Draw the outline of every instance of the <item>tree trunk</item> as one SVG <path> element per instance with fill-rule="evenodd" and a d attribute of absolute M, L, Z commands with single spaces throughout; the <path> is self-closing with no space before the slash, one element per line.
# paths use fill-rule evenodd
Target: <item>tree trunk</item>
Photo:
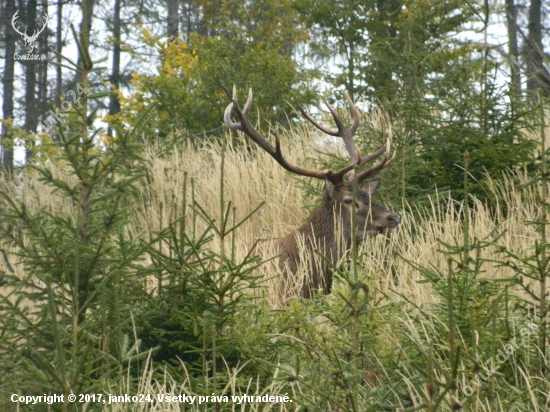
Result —
<path fill-rule="evenodd" d="M 3 76 L 2 80 L 3 90 L 3 119 L 8 119 L 13 118 L 14 104 L 14 78 L 15 58 L 14 60 L 16 35 L 11 25 L 10 20 L 15 12 L 15 0 L 6 0 L 5 6 L 1 17 L 5 28 L 4 36 L 5 40 L 5 59 Z M 4 170 L 9 173 L 13 172 L 14 165 L 13 160 L 13 146 L 12 137 L 7 129 L 6 125 L 2 125 L 2 162 Z"/>
<path fill-rule="evenodd" d="M 505 7 L 507 25 L 508 39 L 508 53 L 510 61 L 511 82 L 517 92 L 521 91 L 521 79 L 519 67 L 516 66 L 517 60 L 519 55 L 519 51 L 517 33 L 518 35 L 517 26 L 517 9 L 515 4 L 515 0 L 506 0 Z"/>
<path fill-rule="evenodd" d="M 179 0 L 168 0 L 168 19 L 167 36 L 175 40 L 178 38 L 179 24 Z"/>
<path fill-rule="evenodd" d="M 348 77 L 347 92 L 351 99 L 355 102 L 355 44 L 353 40 L 349 41 L 348 56 L 348 72 L 349 70 Z"/>
<path fill-rule="evenodd" d="M 47 28 L 39 37 L 39 54 L 42 56 L 46 56 L 46 59 L 39 61 L 38 88 L 38 114 L 40 119 L 44 120 L 48 109 L 48 63 L 49 41 L 50 32 Z M 47 0 L 41 0 L 41 15 L 43 16 L 47 14 Z"/>
<path fill-rule="evenodd" d="M 90 36 L 92 24 L 93 11 L 94 5 L 95 0 L 83 0 L 81 4 L 81 8 L 86 13 L 81 22 L 80 27 L 80 33 L 79 40 L 81 43 L 83 48 L 87 50 L 89 49 Z M 70 88 L 73 89 L 76 87 L 76 84 L 82 82 L 82 76 L 80 72 L 76 72 L 74 79 L 74 84 L 72 84 Z M 77 62 L 77 64 L 80 68 L 82 64 L 81 56 L 79 56 Z"/>
<path fill-rule="evenodd" d="M 63 4 L 63 0 L 58 0 L 57 7 L 57 14 L 56 37 L 56 49 L 57 55 L 56 60 L 57 64 L 56 71 L 56 78 L 55 101 L 56 106 L 62 99 L 62 66 L 61 68 L 62 60 L 61 55 L 63 46 L 62 33 L 62 24 Z"/>
<path fill-rule="evenodd" d="M 25 62 L 25 118 L 24 127 L 27 132 L 36 132 L 39 119 L 36 94 L 36 78 L 38 63 L 39 62 L 30 60 Z M 32 33 L 37 29 L 37 0 L 29 0 L 27 4 L 26 20 L 27 22 L 27 32 Z M 25 145 L 26 149 L 25 158 L 27 164 L 33 156 L 33 151 L 34 141 L 27 141 Z"/>
<path fill-rule="evenodd" d="M 113 64 L 110 78 L 110 82 L 117 91 L 120 87 L 120 66 L 121 44 L 121 24 L 120 20 L 121 0 L 115 0 L 114 16 L 113 21 L 113 36 L 114 40 L 113 49 Z M 114 115 L 120 112 L 120 102 L 117 93 L 113 92 L 110 96 L 109 107 L 109 114 Z M 113 132 L 110 126 L 108 130 L 108 135 L 112 137 Z"/>
<path fill-rule="evenodd" d="M 543 63 L 542 27 L 541 21 L 542 9 L 542 0 L 531 0 L 529 8 L 528 19 L 528 30 L 527 43 L 525 49 L 527 65 L 526 76 L 527 74 L 527 87 L 531 101 L 537 101 L 537 92 L 540 88 L 544 98 L 550 96 L 550 76 Z"/>
<path fill-rule="evenodd" d="M 83 30 L 82 29 L 81 34 L 85 34 L 86 38 L 89 44 L 89 42 L 92 24 L 93 11 L 94 5 L 95 0 L 84 0 L 86 3 L 86 19 L 81 22 L 81 26 Z M 87 23 L 85 27 L 83 26 L 84 22 Z"/>
<path fill-rule="evenodd" d="M 191 32 L 195 29 L 192 26 L 192 13 L 191 0 L 188 0 L 183 3 L 184 4 L 185 26 L 185 35 L 184 40 L 188 43 Z"/>

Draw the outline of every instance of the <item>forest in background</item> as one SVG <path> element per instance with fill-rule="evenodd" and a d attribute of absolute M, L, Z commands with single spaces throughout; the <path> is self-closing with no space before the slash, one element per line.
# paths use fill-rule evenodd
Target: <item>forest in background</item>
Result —
<path fill-rule="evenodd" d="M 218 138 L 223 134 L 222 115 L 228 101 L 226 90 L 236 85 L 239 90 L 254 89 L 256 114 L 261 121 L 284 125 L 298 123 L 297 106 L 316 104 L 322 95 L 337 104 L 344 101 L 340 90 L 344 90 L 367 111 L 382 107 L 390 116 L 400 166 L 395 168 L 396 195 L 409 201 L 435 191 L 451 189 L 461 199 L 460 169 L 455 166 L 466 151 L 471 154 L 472 194 L 484 196 L 485 191 L 473 182 L 482 180 L 483 172 L 496 177 L 509 168 L 528 163 L 533 146 L 522 131 L 534 121 L 538 89 L 546 99 L 550 85 L 545 49 L 548 45 L 548 7 L 540 1 L 471 2 L 460 0 L 416 3 L 404 1 L 232 1 L 215 2 L 174 0 L 160 6 L 153 3 L 116 1 L 113 5 L 91 0 L 85 3 L 87 18 L 83 22 L 80 2 L 2 2 L 2 128 L 1 141 L 3 169 L 8 173 L 36 161 L 55 158 L 48 143 L 58 141 L 57 123 L 68 115 L 80 95 L 78 85 L 81 75 L 73 69 L 82 61 L 77 52 L 76 31 L 86 28 L 91 58 L 98 63 L 91 74 L 88 87 L 97 98 L 90 102 L 91 119 L 100 130 L 95 139 L 100 146 L 117 135 L 118 129 L 133 127 L 152 103 L 157 107 L 145 133 L 163 138 L 174 133 L 193 139 Z M 38 62 L 14 59 L 13 55 L 25 55 L 26 44 L 15 29 L 22 33 L 38 33 L 33 54 L 48 57 Z M 363 137 L 365 152 L 375 138 Z M 366 127 L 360 135 L 367 136 L 374 131 Z M 46 14 L 50 21 L 44 26 Z"/>
<path fill-rule="evenodd" d="M 548 6 L 539 0 L 494 2 L 377 0 L 353 1 L 169 1 L 164 4 L 124 1 L 49 2 L 2 0 L 1 20 L 2 90 L 0 212 L 0 371 L 0 406 L 13 410 L 11 395 L 88 394 L 83 403 L 16 405 L 23 410 L 244 410 L 361 411 L 401 410 L 544 411 L 550 409 L 548 311 L 549 284 L 547 107 L 550 96 Z M 251 250 L 256 238 L 286 235 L 304 221 L 319 201 L 320 187 L 310 180 L 292 178 L 237 133 L 228 133 L 221 120 L 234 84 L 241 93 L 254 89 L 253 119 L 265 133 L 280 126 L 283 150 L 294 163 L 335 170 L 348 163 L 337 143 L 320 135 L 298 116 L 299 105 L 329 122 L 318 101 L 325 98 L 347 117 L 343 90 L 359 105 L 362 121 L 356 140 L 362 154 L 374 151 L 391 135 L 397 160 L 384 173 L 380 198 L 404 218 L 397 234 L 365 241 L 351 263 L 334 268 L 335 286 L 331 295 L 282 302 L 273 291 L 277 272 Z M 150 393 L 152 400 L 107 406 L 89 396 Z M 231 396 L 287 394 L 292 403 L 237 403 Z M 202 404 L 160 403 L 155 395 L 167 393 L 211 397 Z M 497 21 L 507 30 L 506 38 L 490 36 Z M 21 33 L 37 34 L 32 49 Z M 25 55 L 47 56 L 44 60 L 20 60 Z"/>

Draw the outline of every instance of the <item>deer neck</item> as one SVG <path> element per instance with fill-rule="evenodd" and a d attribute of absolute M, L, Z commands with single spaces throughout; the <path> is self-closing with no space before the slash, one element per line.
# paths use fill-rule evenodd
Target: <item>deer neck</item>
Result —
<path fill-rule="evenodd" d="M 339 229 L 341 230 L 350 222 L 345 222 L 339 215 L 340 212 L 331 206 L 321 203 L 317 208 L 312 215 L 296 232 L 304 237 L 305 247 L 314 247 L 320 249 L 324 249 L 324 252 L 333 252 L 342 247 L 346 250 L 350 244 L 350 240 L 346 234 L 345 229 L 343 238 L 337 234 L 338 230 L 336 222 L 341 222 L 345 226 Z"/>

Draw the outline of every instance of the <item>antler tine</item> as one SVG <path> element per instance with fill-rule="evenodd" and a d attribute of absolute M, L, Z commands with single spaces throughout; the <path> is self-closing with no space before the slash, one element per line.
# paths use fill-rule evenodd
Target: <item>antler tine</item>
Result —
<path fill-rule="evenodd" d="M 231 119 L 231 115 L 233 108 L 234 104 L 232 101 L 227 107 L 224 113 L 224 123 L 231 129 L 238 130 L 242 130 L 241 124 L 239 123 L 234 123 Z"/>
<path fill-rule="evenodd" d="M 306 112 L 304 108 L 300 105 L 299 108 L 302 114 L 307 120 L 324 133 L 335 137 L 340 137 L 339 130 L 332 130 L 328 129 L 321 125 Z"/>
<path fill-rule="evenodd" d="M 345 91 L 344 96 L 348 102 L 353 119 L 353 125 L 349 128 L 345 127 L 340 117 L 326 100 L 325 103 L 332 115 L 334 120 L 338 127 L 339 135 L 343 140 L 347 151 L 351 159 L 351 164 L 358 164 L 361 162 L 361 158 L 353 142 L 353 138 L 359 125 L 359 119 L 360 121 L 358 110 L 349 96 Z"/>
<path fill-rule="evenodd" d="M 378 157 L 386 151 L 387 144 L 386 142 L 381 148 L 367 156 L 367 157 L 361 159 L 360 161 L 357 165 L 357 169 L 361 168 L 363 166 L 374 159 Z M 355 174 L 355 170 L 351 170 L 348 174 L 348 178 L 349 180 L 353 180 L 356 178 Z"/>
<path fill-rule="evenodd" d="M 337 113 L 327 101 L 324 98 L 323 101 L 329 110 L 338 128 L 337 137 L 346 132 L 352 137 L 356 131 L 359 125 L 359 114 L 357 109 L 353 102 L 347 93 L 343 92 L 344 96 L 347 101 L 351 111 L 353 118 L 353 124 L 349 129 L 345 127 L 340 117 Z"/>
<path fill-rule="evenodd" d="M 359 168 L 378 157 L 382 154 L 386 152 L 387 147 L 387 143 L 385 143 L 381 148 L 364 158 L 362 158 L 360 163 L 357 168 Z"/>
<path fill-rule="evenodd" d="M 236 107 L 238 111 L 238 106 L 236 94 L 236 87 L 237 86 L 233 85 L 231 103 L 227 106 L 225 111 L 224 114 L 224 123 L 231 129 L 238 130 L 242 130 L 242 125 L 239 123 L 234 123 L 231 119 L 231 114 L 234 106 L 237 106 Z"/>
<path fill-rule="evenodd" d="M 360 120 L 359 113 L 354 103 L 347 93 L 345 91 L 343 94 L 347 101 L 351 111 L 353 119 L 353 124 L 351 128 L 350 129 L 351 134 L 353 135 L 357 131 L 359 124 Z"/>
<path fill-rule="evenodd" d="M 252 104 L 253 95 L 251 89 L 249 89 L 249 95 L 247 101 L 243 110 L 240 109 L 237 102 L 235 85 L 234 87 L 232 101 L 227 107 L 224 114 L 224 122 L 229 128 L 242 131 L 271 156 L 284 168 L 290 172 L 300 175 L 322 179 L 327 178 L 334 182 L 339 178 L 331 170 L 324 172 L 316 170 L 303 168 L 292 164 L 287 161 L 282 154 L 278 132 L 277 130 L 275 131 L 276 137 L 276 148 L 262 135 L 253 127 L 248 117 L 248 112 Z M 231 120 L 231 114 L 234 109 L 241 122 L 237 124 Z"/>
<path fill-rule="evenodd" d="M 236 91 L 236 87 L 234 84 L 233 89 L 232 98 L 232 102 L 228 105 L 224 113 L 224 121 L 226 125 L 232 129 L 243 130 L 242 123 L 234 123 L 231 119 L 231 113 L 234 106 L 239 114 L 240 111 L 244 116 L 247 116 L 253 100 L 253 95 L 252 90 L 250 87 L 248 97 L 243 110 L 241 112 L 237 100 Z"/>
<path fill-rule="evenodd" d="M 346 128 L 340 117 L 328 102 L 324 98 L 323 100 L 331 114 L 337 126 L 338 131 L 330 130 L 322 126 L 316 121 L 300 106 L 300 109 L 305 118 L 321 131 L 332 136 L 341 137 L 348 153 L 351 159 L 351 163 L 352 169 L 355 164 L 359 164 L 361 158 L 353 143 L 353 137 L 359 125 L 359 119 L 360 121 L 358 110 L 349 96 L 345 91 L 344 96 L 348 102 L 353 119 L 353 123 L 350 128 Z M 346 167 L 346 172 L 339 171 L 335 174 L 344 174 L 351 170 Z"/>
<path fill-rule="evenodd" d="M 24 35 L 26 35 L 26 30 L 25 33 L 24 33 L 19 30 L 20 25 L 18 24 L 16 28 L 15 23 L 15 22 L 17 19 L 19 14 L 19 10 L 18 9 L 14 15 L 13 14 L 12 21 L 12 25 L 15 31 L 19 34 L 23 36 Z"/>
<path fill-rule="evenodd" d="M 390 165 L 395 159 L 395 152 L 391 158 L 389 157 L 391 148 L 391 138 L 388 138 L 386 143 L 378 150 L 367 157 L 368 160 L 360 163 L 364 164 L 372 160 L 384 153 L 384 155 L 380 163 L 358 174 L 356 178 L 359 182 L 370 176 L 371 176 L 377 173 L 381 170 Z"/>
<path fill-rule="evenodd" d="M 328 102 L 324 98 L 323 101 L 329 110 L 337 126 L 338 130 L 332 130 L 328 129 L 321 125 L 306 112 L 302 105 L 299 106 L 302 115 L 316 127 L 323 132 L 332 136 L 341 137 L 342 131 L 348 131 L 352 135 L 355 133 L 359 125 L 359 116 L 358 111 L 348 94 L 344 91 L 344 95 L 350 107 L 351 112 L 353 117 L 353 125 L 348 129 L 345 127 L 340 117 Z"/>
<path fill-rule="evenodd" d="M 245 106 L 243 112 L 246 116 L 252 104 L 253 98 L 252 88 L 249 88 L 249 92 L 248 96 L 247 101 L 245 104 Z"/>

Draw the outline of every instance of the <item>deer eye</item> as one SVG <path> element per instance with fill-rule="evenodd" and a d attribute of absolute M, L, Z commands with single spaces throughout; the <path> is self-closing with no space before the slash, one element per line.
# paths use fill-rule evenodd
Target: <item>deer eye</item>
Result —
<path fill-rule="evenodd" d="M 352 199 L 345 199 L 343 202 L 344 204 L 349 205 L 352 203 Z"/>

